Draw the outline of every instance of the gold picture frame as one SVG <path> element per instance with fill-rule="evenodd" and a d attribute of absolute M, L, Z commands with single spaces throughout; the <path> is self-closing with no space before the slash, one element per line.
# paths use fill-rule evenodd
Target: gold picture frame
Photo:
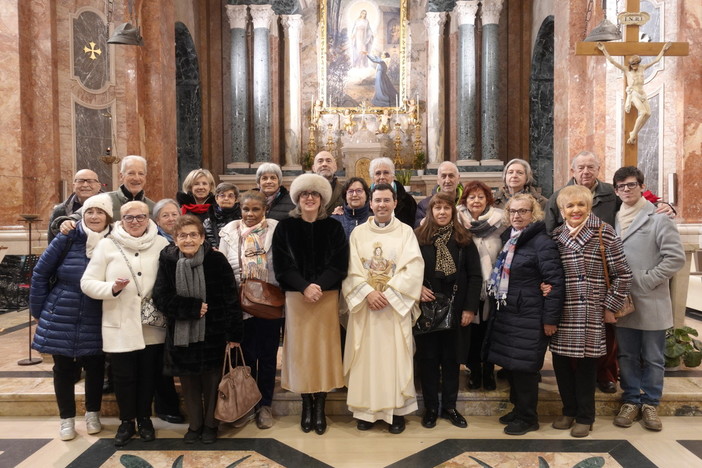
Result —
<path fill-rule="evenodd" d="M 323 103 L 322 111 L 326 113 L 360 112 L 369 113 L 379 113 L 389 108 L 397 112 L 404 108 L 409 97 L 407 88 L 409 56 L 408 35 L 408 0 L 320 0 L 320 37 L 319 66 L 320 86 L 318 99 Z"/>

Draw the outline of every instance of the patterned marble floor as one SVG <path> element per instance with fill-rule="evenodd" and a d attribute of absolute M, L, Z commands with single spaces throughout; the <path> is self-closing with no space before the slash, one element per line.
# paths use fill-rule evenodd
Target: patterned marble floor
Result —
<path fill-rule="evenodd" d="M 252 424 L 238 430 L 226 425 L 214 445 L 184 445 L 181 438 L 187 427 L 155 420 L 158 440 L 150 443 L 134 440 L 122 449 L 116 451 L 111 440 L 119 422 L 113 418 L 104 418 L 105 428 L 97 437 L 87 435 L 81 420 L 77 421 L 78 438 L 67 442 L 57 439 L 58 418 L 27 417 L 23 418 L 0 417 L 0 467 L 231 467 L 370 467 L 532 467 L 536 468 L 557 467 L 702 467 L 702 420 L 690 417 L 663 417 L 664 429 L 661 433 L 650 432 L 637 424 L 627 430 L 612 426 L 612 418 L 599 417 L 591 436 L 584 439 L 571 439 L 566 432 L 550 428 L 551 418 L 542 418 L 541 430 L 519 437 L 506 436 L 494 417 L 470 417 L 468 429 L 457 429 L 442 419 L 434 430 L 422 429 L 417 416 L 409 417 L 406 431 L 399 435 L 391 435 L 383 423 L 369 432 L 359 432 L 350 417 L 338 416 L 330 418 L 330 427 L 325 435 L 305 434 L 299 429 L 297 416 L 286 416 L 278 419 L 272 429 L 261 431 Z"/>

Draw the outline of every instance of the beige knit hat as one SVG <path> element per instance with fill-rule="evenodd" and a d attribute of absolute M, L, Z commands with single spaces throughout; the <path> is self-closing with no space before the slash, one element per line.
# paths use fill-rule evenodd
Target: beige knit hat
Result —
<path fill-rule="evenodd" d="M 297 207 L 299 204 L 299 196 L 304 191 L 317 191 L 321 196 L 321 202 L 322 206 L 326 206 L 330 201 L 332 194 L 332 189 L 329 181 L 320 175 L 312 174 L 302 174 L 294 179 L 290 187 L 290 195 L 293 202 Z"/>
<path fill-rule="evenodd" d="M 95 195 L 88 198 L 83 204 L 82 209 L 82 213 L 84 213 L 90 208 L 98 208 L 102 210 L 111 218 L 113 214 L 113 205 L 111 197 L 106 193 L 100 193 Z"/>

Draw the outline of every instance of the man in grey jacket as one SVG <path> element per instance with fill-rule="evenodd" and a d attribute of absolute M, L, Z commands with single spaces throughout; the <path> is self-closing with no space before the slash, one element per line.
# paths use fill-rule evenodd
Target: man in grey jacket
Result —
<path fill-rule="evenodd" d="M 641 195 L 645 189 L 643 172 L 633 166 L 626 166 L 616 171 L 613 178 L 616 193 L 623 203 L 616 216 L 615 229 L 622 239 L 625 255 L 633 273 L 633 281 L 631 290 L 635 311 L 616 320 L 616 332 L 623 403 L 613 423 L 618 426 L 630 427 L 640 414 L 645 428 L 659 432 L 663 427 L 656 410 L 662 395 L 664 375 L 665 330 L 673 326 L 673 317 L 669 281 L 685 264 L 685 256 L 680 236 L 675 223 L 666 215 L 656 213 L 655 207 Z"/>

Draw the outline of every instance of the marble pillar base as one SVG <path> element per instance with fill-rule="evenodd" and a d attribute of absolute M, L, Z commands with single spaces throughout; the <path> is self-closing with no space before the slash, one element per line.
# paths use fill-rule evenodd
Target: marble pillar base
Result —
<path fill-rule="evenodd" d="M 457 159 L 456 164 L 459 168 L 459 170 L 463 167 L 475 167 L 480 166 L 480 162 L 476 160 L 458 160 Z"/>
<path fill-rule="evenodd" d="M 480 165 L 483 166 L 493 167 L 497 166 L 502 167 L 504 166 L 504 162 L 502 160 L 496 159 L 486 159 L 480 161 Z"/>

